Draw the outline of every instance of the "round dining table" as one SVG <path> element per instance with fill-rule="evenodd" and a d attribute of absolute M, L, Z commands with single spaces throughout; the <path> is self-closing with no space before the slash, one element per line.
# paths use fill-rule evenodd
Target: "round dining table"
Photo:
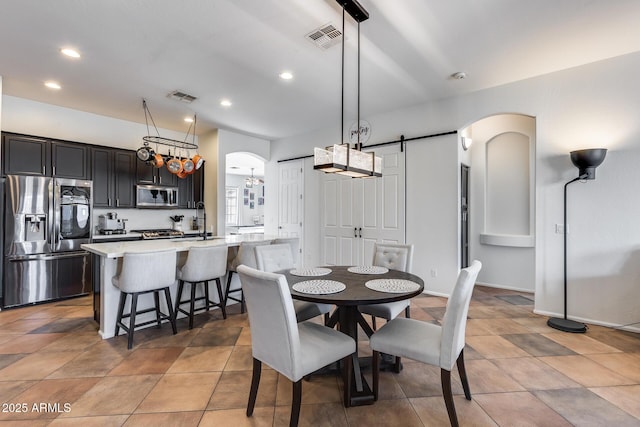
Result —
<path fill-rule="evenodd" d="M 334 304 L 337 308 L 331 316 L 327 325 L 333 327 L 337 325 L 340 331 L 352 337 L 358 343 L 358 324 L 363 330 L 370 337 L 374 332 L 357 308 L 361 305 L 365 305 L 400 301 L 412 298 L 422 293 L 424 289 L 424 283 L 421 278 L 413 274 L 396 270 L 389 270 L 385 272 L 369 273 L 351 272 L 355 267 L 343 266 L 326 266 L 311 269 L 289 270 L 279 272 L 286 276 L 291 292 L 292 298 L 303 301 L 326 304 Z M 350 387 L 345 387 L 345 407 L 373 404 L 374 400 L 373 394 L 361 371 L 357 347 L 356 352 L 352 355 L 353 365 L 353 375 Z M 334 281 L 344 284 L 344 289 L 338 292 L 330 293 L 312 293 L 300 292 L 294 289 L 295 285 L 308 281 Z M 374 290 L 372 284 L 377 279 L 384 279 L 389 283 L 409 284 L 410 290 L 402 293 L 402 287 L 393 289 L 393 286 L 388 291 Z M 371 267 L 357 267 L 364 271 L 371 270 Z M 307 271 L 310 275 L 298 275 Z M 316 275 L 320 272 L 326 273 L 329 269 L 328 274 Z M 382 271 L 388 269 L 377 269 Z"/>

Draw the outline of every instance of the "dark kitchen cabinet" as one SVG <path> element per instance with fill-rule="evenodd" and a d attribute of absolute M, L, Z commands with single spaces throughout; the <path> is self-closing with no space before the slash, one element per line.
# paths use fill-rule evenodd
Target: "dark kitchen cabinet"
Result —
<path fill-rule="evenodd" d="M 142 161 L 136 159 L 137 179 L 138 184 L 148 184 L 168 186 L 178 186 L 178 179 L 176 175 L 171 173 L 166 167 L 166 165 L 159 168 L 149 165 Z"/>
<path fill-rule="evenodd" d="M 94 206 L 110 208 L 116 207 L 125 208 L 131 208 L 135 207 L 136 160 L 135 152 L 126 150 L 103 148 L 91 148 L 92 168 L 92 174 L 94 193 Z"/>
<path fill-rule="evenodd" d="M 92 169 L 93 191 L 93 205 L 96 207 L 113 207 L 114 200 L 113 193 L 113 149 L 91 148 Z"/>
<path fill-rule="evenodd" d="M 42 176 L 50 176 L 85 180 L 90 178 L 90 163 L 88 146 L 82 144 L 8 133 L 2 133 L 2 141 L 3 174 L 16 174 Z"/>
<path fill-rule="evenodd" d="M 41 176 L 51 176 L 51 149 L 49 140 L 40 138 L 6 133 L 2 133 L 2 140 L 3 175 L 12 174 L 17 174 Z"/>
<path fill-rule="evenodd" d="M 195 207 L 195 204 L 199 202 L 204 202 L 204 162 L 201 167 L 195 171 L 193 175 L 193 203 L 194 201 L 193 207 Z"/>
<path fill-rule="evenodd" d="M 52 164 L 52 175 L 56 177 L 60 177 L 85 180 L 90 178 L 91 174 L 89 164 L 89 150 L 87 146 L 82 144 L 57 141 L 51 142 Z"/>
<path fill-rule="evenodd" d="M 203 181 L 204 167 L 201 167 L 192 174 L 188 175 L 184 178 L 178 178 L 178 207 L 183 208 L 195 208 L 197 203 L 203 200 Z"/>
<path fill-rule="evenodd" d="M 115 207 L 127 207 L 131 208 L 135 207 L 135 190 L 136 162 L 137 158 L 135 152 L 124 150 L 114 150 L 114 187 Z"/>
<path fill-rule="evenodd" d="M 178 178 L 178 208 L 193 208 L 193 174 L 187 176 L 184 178 Z"/>

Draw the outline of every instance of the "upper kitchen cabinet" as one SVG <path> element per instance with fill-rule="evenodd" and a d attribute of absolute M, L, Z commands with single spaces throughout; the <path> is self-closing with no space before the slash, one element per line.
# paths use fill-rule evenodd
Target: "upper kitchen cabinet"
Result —
<path fill-rule="evenodd" d="M 201 167 L 192 174 L 193 178 L 193 207 L 195 207 L 195 204 L 199 202 L 204 202 L 204 162 Z"/>
<path fill-rule="evenodd" d="M 95 207 L 113 207 L 115 202 L 113 196 L 113 149 L 91 148 L 93 191 L 93 203 Z"/>
<path fill-rule="evenodd" d="M 137 158 L 135 152 L 126 150 L 114 150 L 114 165 L 115 177 L 114 194 L 116 201 L 115 207 L 126 207 L 131 208 L 135 207 L 135 188 L 136 162 Z"/>
<path fill-rule="evenodd" d="M 178 179 L 176 175 L 171 173 L 165 166 L 158 168 L 138 160 L 136 161 L 137 177 L 137 182 L 140 184 L 150 184 L 168 186 L 178 186 Z"/>
<path fill-rule="evenodd" d="M 90 178 L 91 175 L 89 165 L 89 151 L 88 147 L 82 144 L 74 143 L 70 143 L 59 141 L 54 141 L 51 143 L 52 163 L 52 175 L 56 177 L 60 177 L 85 180 Z"/>
<path fill-rule="evenodd" d="M 3 175 L 12 174 L 18 174 L 42 176 L 51 176 L 51 151 L 49 141 L 45 139 L 7 133 L 2 133 L 2 147 L 3 169 Z"/>
<path fill-rule="evenodd" d="M 131 208 L 135 207 L 135 199 L 136 159 L 135 152 L 126 150 L 103 148 L 92 148 L 91 152 L 94 192 L 94 207 L 119 208 Z"/>
<path fill-rule="evenodd" d="M 81 144 L 15 134 L 2 133 L 2 141 L 3 173 L 42 176 L 50 176 L 84 180 L 90 178 L 90 172 L 87 146 Z"/>
<path fill-rule="evenodd" d="M 199 169 L 195 170 L 192 174 L 188 175 L 184 178 L 178 178 L 178 207 L 183 208 L 195 208 L 197 203 L 204 200 L 203 199 L 204 166 Z"/>

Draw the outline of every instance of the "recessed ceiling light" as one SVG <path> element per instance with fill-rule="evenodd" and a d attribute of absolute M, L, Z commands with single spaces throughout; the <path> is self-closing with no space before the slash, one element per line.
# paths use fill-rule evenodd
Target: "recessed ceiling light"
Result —
<path fill-rule="evenodd" d="M 279 76 L 281 79 L 286 80 L 290 80 L 293 78 L 293 74 L 291 72 L 285 71 L 281 73 L 280 72 Z"/>
<path fill-rule="evenodd" d="M 186 122 L 191 123 L 195 120 L 191 117 L 185 117 L 184 120 Z"/>
<path fill-rule="evenodd" d="M 52 81 L 47 81 L 46 83 L 45 81 L 45 86 L 51 89 L 55 89 L 57 90 L 61 89 L 61 85 L 56 82 Z"/>
<path fill-rule="evenodd" d="M 220 103 L 221 106 L 228 107 L 232 105 L 232 103 L 231 101 L 227 99 L 222 99 Z"/>
<path fill-rule="evenodd" d="M 63 48 L 59 51 L 63 54 L 69 57 L 76 58 L 80 58 L 80 56 L 79 52 L 74 49 L 70 48 Z"/>

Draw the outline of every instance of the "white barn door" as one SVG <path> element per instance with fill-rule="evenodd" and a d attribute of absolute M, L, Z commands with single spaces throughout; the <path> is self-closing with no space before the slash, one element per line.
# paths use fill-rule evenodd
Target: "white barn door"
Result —
<path fill-rule="evenodd" d="M 356 179 L 334 174 L 323 175 L 321 196 L 322 220 L 321 265 L 369 265 L 373 257 L 373 247 L 375 242 L 388 242 L 405 243 L 405 157 L 398 146 L 376 148 L 376 155 L 383 157 L 383 178 Z"/>

